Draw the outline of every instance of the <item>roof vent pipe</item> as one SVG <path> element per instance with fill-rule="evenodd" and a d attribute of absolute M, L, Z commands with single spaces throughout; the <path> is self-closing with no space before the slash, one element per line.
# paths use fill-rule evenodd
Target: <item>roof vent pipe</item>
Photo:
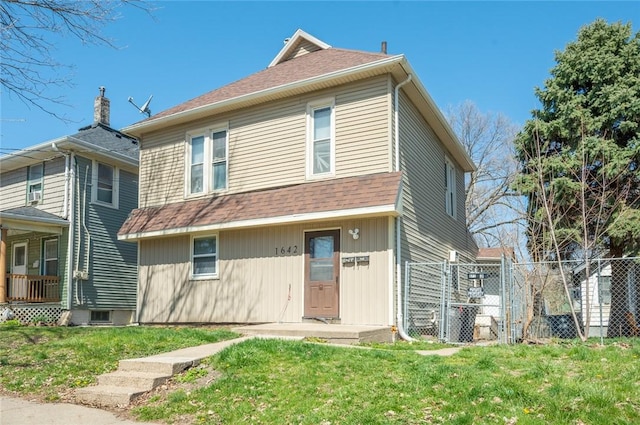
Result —
<path fill-rule="evenodd" d="M 381 53 L 386 54 L 387 54 L 387 43 L 386 41 L 382 41 L 381 44 Z"/>

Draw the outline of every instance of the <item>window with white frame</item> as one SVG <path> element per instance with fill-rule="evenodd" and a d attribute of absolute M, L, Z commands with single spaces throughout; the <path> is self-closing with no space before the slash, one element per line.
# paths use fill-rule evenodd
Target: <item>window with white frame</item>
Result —
<path fill-rule="evenodd" d="M 457 206 L 456 197 L 456 173 L 455 168 L 452 162 L 447 158 L 445 161 L 445 165 L 444 169 L 445 173 L 445 205 L 446 213 L 452 217 L 456 219 L 456 210 Z"/>
<path fill-rule="evenodd" d="M 307 177 L 330 175 L 335 174 L 335 124 L 334 99 L 310 103 L 307 108 Z"/>
<path fill-rule="evenodd" d="M 600 276 L 600 288 L 601 304 L 611 304 L 611 276 Z"/>
<path fill-rule="evenodd" d="M 186 186 L 188 195 L 205 193 L 224 190 L 227 188 L 228 176 L 228 133 L 227 129 L 215 129 L 204 132 L 188 134 L 188 147 L 187 160 L 188 165 L 186 169 L 187 179 Z"/>
<path fill-rule="evenodd" d="M 44 163 L 39 163 L 28 167 L 28 183 L 27 192 L 29 202 L 39 201 L 42 196 L 43 183 L 44 167 Z"/>
<path fill-rule="evenodd" d="M 92 180 L 92 202 L 116 208 L 118 208 L 118 176 L 119 172 L 117 168 L 113 166 L 96 161 L 93 161 Z"/>
<path fill-rule="evenodd" d="M 192 254 L 192 278 L 215 278 L 218 274 L 218 254 L 217 237 L 212 235 L 208 236 L 198 237 L 193 237 L 191 250 Z"/>
<path fill-rule="evenodd" d="M 48 276 L 58 276 L 58 239 L 56 238 L 54 239 L 50 239 L 44 240 L 43 247 L 43 257 L 44 261 L 43 270 L 44 274 Z"/>

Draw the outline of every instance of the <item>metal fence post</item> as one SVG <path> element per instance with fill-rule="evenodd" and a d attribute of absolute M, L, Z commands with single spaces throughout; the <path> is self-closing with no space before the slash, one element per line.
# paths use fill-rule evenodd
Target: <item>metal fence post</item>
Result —
<path fill-rule="evenodd" d="M 439 338 L 441 342 L 446 342 L 446 338 L 449 333 L 447 328 L 446 332 L 445 329 L 449 326 L 447 313 L 448 311 L 447 305 L 448 281 L 448 275 L 447 271 L 448 267 L 448 263 L 446 261 L 442 263 L 441 276 L 441 289 L 440 312 L 440 317 Z"/>

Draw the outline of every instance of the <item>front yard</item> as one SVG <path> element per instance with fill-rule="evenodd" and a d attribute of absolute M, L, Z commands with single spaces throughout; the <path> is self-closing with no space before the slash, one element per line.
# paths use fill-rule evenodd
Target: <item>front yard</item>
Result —
<path fill-rule="evenodd" d="M 633 339 L 612 341 L 605 346 L 571 341 L 554 341 L 544 346 L 511 346 L 467 347 L 452 357 L 423 356 L 416 353 L 409 344 L 397 344 L 392 351 L 380 345 L 373 349 L 349 349 L 316 343 L 254 339 L 231 347 L 173 380 L 164 390 L 150 394 L 125 413 L 136 420 L 183 424 L 389 424 L 621 424 L 640 423 L 640 341 Z M 73 328 L 4 327 L 0 328 L 0 387 L 4 393 L 52 401 L 72 399 L 72 389 L 93 383 L 96 376 L 116 368 L 118 359 L 145 356 L 186 346 L 207 343 L 233 337 L 233 333 L 223 329 L 169 327 Z"/>

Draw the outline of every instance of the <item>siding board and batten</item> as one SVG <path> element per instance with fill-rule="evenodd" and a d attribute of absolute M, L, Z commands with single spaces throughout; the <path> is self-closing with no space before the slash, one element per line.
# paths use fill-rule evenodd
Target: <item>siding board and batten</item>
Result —
<path fill-rule="evenodd" d="M 219 232 L 219 279 L 203 280 L 190 280 L 190 236 L 183 236 L 140 241 L 140 308 L 138 320 L 142 322 L 267 322 L 271 321 L 300 322 L 303 314 L 304 232 L 324 229 L 341 228 L 342 256 L 370 255 L 369 265 L 341 267 L 341 305 L 349 305 L 341 313 L 342 323 L 353 323 L 386 325 L 388 321 L 388 306 L 385 301 L 388 297 L 388 245 L 386 217 L 342 222 L 326 222 Z M 353 241 L 346 229 L 360 227 L 361 238 Z M 297 247 L 297 253 L 276 254 L 276 249 L 293 247 Z M 288 302 L 290 284 L 292 297 Z"/>

